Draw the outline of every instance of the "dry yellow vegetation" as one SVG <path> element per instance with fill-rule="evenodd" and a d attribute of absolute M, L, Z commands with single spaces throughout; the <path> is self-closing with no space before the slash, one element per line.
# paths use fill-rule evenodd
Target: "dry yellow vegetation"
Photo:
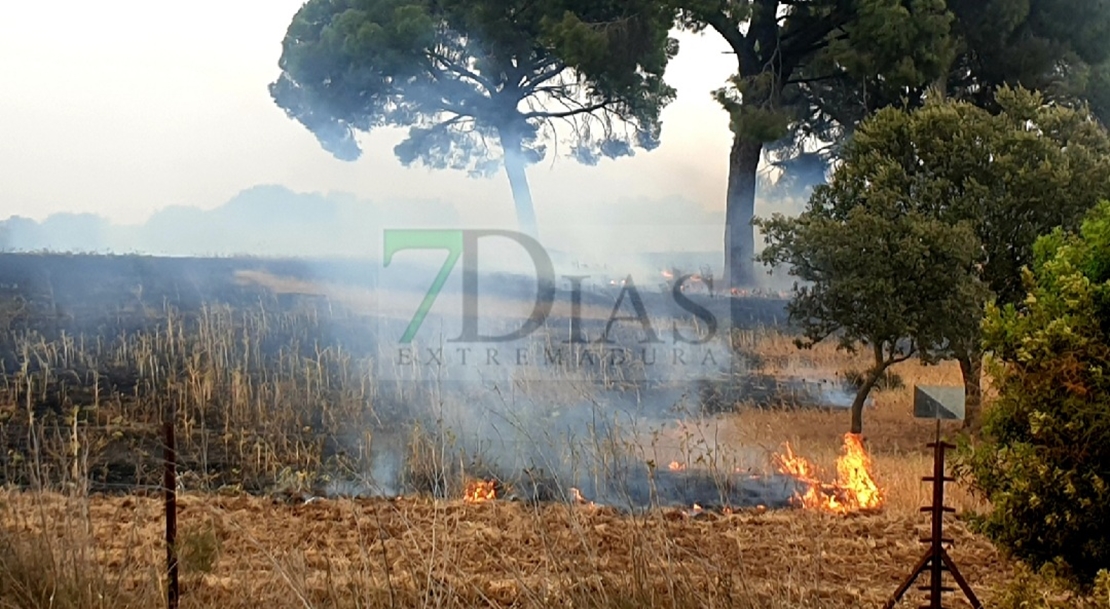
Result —
<path fill-rule="evenodd" d="M 209 530 L 219 549 L 208 574 L 184 557 L 183 607 L 392 607 L 831 607 L 879 607 L 921 554 L 919 518 L 895 510 L 873 515 L 844 517 L 805 511 L 746 512 L 729 515 L 706 513 L 695 517 L 662 509 L 636 518 L 602 507 L 487 502 L 478 505 L 425 499 L 371 500 L 324 500 L 290 506 L 262 498 L 185 495 L 179 508 L 183 540 L 200 537 Z M 66 549 L 71 543 L 96 550 L 87 559 L 96 563 L 108 581 L 122 586 L 112 605 L 155 606 L 161 595 L 154 569 L 163 562 L 161 502 L 155 497 L 94 497 L 85 503 L 52 496 L 39 501 L 25 494 L 4 497 L 6 534 Z M 951 553 L 987 603 L 1006 581 L 1010 568 L 985 541 L 952 524 L 956 546 Z M 92 528 L 86 535 L 79 514 L 86 508 Z"/>
<path fill-rule="evenodd" d="M 917 509 L 929 502 L 930 455 L 924 445 L 934 437 L 934 424 L 911 418 L 912 385 L 958 384 L 960 371 L 954 365 L 924 366 L 909 361 L 895 368 L 906 386 L 879 392 L 865 415 L 865 439 L 886 504 L 878 513 L 838 515 L 804 509 L 740 511 L 728 514 L 664 509 L 629 516 L 606 506 L 522 503 L 496 500 L 477 503 L 426 498 L 281 500 L 256 496 L 187 492 L 179 497 L 179 541 L 183 573 L 182 607 L 605 607 L 653 607 L 828 608 L 881 606 L 921 555 L 927 520 Z M 84 495 L 11 490 L 0 493 L 0 607 L 156 607 L 165 603 L 162 505 L 160 495 Z M 721 444 L 780 446 L 785 442 L 823 468 L 832 469 L 848 423 L 847 412 L 751 410 L 725 416 L 715 432 Z M 958 513 L 986 507 L 959 485 L 950 485 L 948 503 L 959 512 L 947 521 L 953 557 L 986 606 L 1018 606 L 1012 589 L 1021 570 L 963 524 Z M 769 371 L 817 368 L 837 375 L 866 364 L 825 346 L 801 353 L 786 338 L 772 334 L 752 338 Z M 913 592 L 900 607 L 918 607 L 923 593 Z M 947 607 L 968 606 L 954 594 Z M 1060 607 L 1095 601 L 1070 598 Z"/>

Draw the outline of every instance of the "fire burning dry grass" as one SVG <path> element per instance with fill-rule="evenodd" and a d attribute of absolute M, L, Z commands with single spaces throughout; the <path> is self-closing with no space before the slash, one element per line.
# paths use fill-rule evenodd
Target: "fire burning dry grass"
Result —
<path fill-rule="evenodd" d="M 785 453 L 773 456 L 780 472 L 793 476 L 809 484 L 808 490 L 798 496 L 798 501 L 804 509 L 812 509 L 841 514 L 863 511 L 874 511 L 883 506 L 883 496 L 872 477 L 872 462 L 858 435 L 849 433 L 844 436 L 844 453 L 836 459 L 836 482 L 831 484 L 822 482 L 814 465 L 803 457 L 795 455 L 788 444 Z"/>
<path fill-rule="evenodd" d="M 480 480 L 475 480 L 466 485 L 463 496 L 463 501 L 467 503 L 479 503 L 487 501 L 491 501 L 497 498 L 496 487 L 494 481 Z"/>
<path fill-rule="evenodd" d="M 795 509 L 706 509 L 692 504 L 628 513 L 572 486 L 562 501 L 508 501 L 497 478 L 472 464 L 456 465 L 442 442 L 410 442 L 409 477 L 440 498 L 407 495 L 396 499 L 329 499 L 312 496 L 311 487 L 291 501 L 246 494 L 233 487 L 198 484 L 180 499 L 181 546 L 206 549 L 184 557 L 183 607 L 563 607 L 612 608 L 651 607 L 832 608 L 881 606 L 920 554 L 925 521 L 917 508 L 929 502 L 930 457 L 925 447 L 935 428 L 910 416 L 913 384 L 954 384 L 960 377 L 955 365 L 924 367 L 908 361 L 896 368 L 906 387 L 881 391 L 865 414 L 864 436 L 845 435 L 846 411 L 744 409 L 702 424 L 690 419 L 651 433 L 639 444 L 601 452 L 606 460 L 618 452 L 663 465 L 658 469 L 673 474 L 789 475 L 804 483 Z M 164 599 L 161 503 L 157 496 L 9 491 L 0 494 L 0 607 L 154 607 Z M 238 353 L 216 312 L 199 340 L 217 358 L 168 359 L 188 373 L 177 391 L 190 464 L 204 466 L 217 454 L 228 466 L 270 480 L 283 480 L 283 465 L 297 474 L 325 463 L 324 435 L 291 435 L 307 425 L 296 410 L 306 403 L 324 404 L 323 424 L 341 427 L 379 416 L 364 407 L 373 391 L 360 383 L 362 363 L 325 350 L 314 359 L 285 355 L 259 386 L 231 361 L 262 359 L 255 340 Z M 764 373 L 841 375 L 866 364 L 826 347 L 801 352 L 777 333 L 752 332 L 745 348 L 761 357 Z M 955 542 L 951 554 L 987 605 L 1004 597 L 1014 568 L 983 539 L 968 532 L 958 517 L 946 525 Z M 189 353 L 184 335 L 170 331 L 106 353 L 121 366 L 132 358 L 166 364 L 165 355 Z M 54 444 L 62 465 L 88 463 L 91 440 L 75 431 Z M 53 364 L 93 357 L 69 343 L 58 348 L 44 343 L 26 347 Z M 960 512 L 984 507 L 964 489 L 951 484 L 948 503 Z M 729 447 L 759 447 L 766 471 L 758 471 L 751 453 L 733 462 L 723 453 Z M 153 419 L 137 403 L 120 403 L 120 413 L 148 425 Z M 13 383 L 4 387 L 8 401 L 17 406 L 30 396 Z M 214 419 L 211 404 L 223 395 L 233 407 Z M 65 466 L 47 471 L 74 483 Z M 577 392 L 579 387 L 539 387 L 556 393 Z M 606 437 L 577 439 L 602 445 Z M 217 437 L 219 451 L 204 450 Z"/>

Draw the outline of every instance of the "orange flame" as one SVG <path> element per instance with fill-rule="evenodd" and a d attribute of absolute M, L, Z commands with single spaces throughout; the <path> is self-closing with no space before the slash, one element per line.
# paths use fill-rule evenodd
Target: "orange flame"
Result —
<path fill-rule="evenodd" d="M 879 488 L 871 476 L 872 462 L 858 435 L 849 433 L 845 435 L 844 440 L 845 453 L 837 461 L 838 483 L 849 491 L 851 500 L 855 503 L 856 507 L 863 510 L 876 509 L 883 505 L 883 498 Z"/>
<path fill-rule="evenodd" d="M 791 476 L 808 485 L 808 489 L 794 498 L 804 509 L 813 509 L 841 514 L 864 510 L 873 510 L 882 507 L 884 499 L 880 490 L 871 475 L 872 462 L 858 435 L 849 433 L 844 436 L 843 454 L 836 460 L 837 480 L 835 484 L 825 484 L 818 478 L 816 466 L 807 459 L 794 454 L 788 443 L 785 447 L 785 454 L 776 454 L 773 458 L 779 472 Z"/>
<path fill-rule="evenodd" d="M 670 471 L 682 471 L 686 469 L 685 465 L 676 461 L 672 461 L 668 467 Z"/>
<path fill-rule="evenodd" d="M 572 498 L 575 504 L 582 505 L 592 508 L 596 507 L 596 504 L 592 501 L 590 501 L 583 496 L 581 492 L 576 488 L 572 487 L 569 489 L 572 495 Z"/>
<path fill-rule="evenodd" d="M 492 500 L 496 498 L 496 493 L 494 481 L 475 480 L 467 484 L 464 493 L 463 501 L 467 503 L 479 503 Z"/>

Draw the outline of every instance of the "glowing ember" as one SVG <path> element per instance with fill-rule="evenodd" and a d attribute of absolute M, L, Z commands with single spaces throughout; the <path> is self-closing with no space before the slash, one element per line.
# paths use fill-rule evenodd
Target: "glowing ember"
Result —
<path fill-rule="evenodd" d="M 794 497 L 803 508 L 844 514 L 855 511 L 879 509 L 884 501 L 881 492 L 871 476 L 872 464 L 859 436 L 850 433 L 845 435 L 843 454 L 836 460 L 837 480 L 835 484 L 826 484 L 819 479 L 816 468 L 809 460 L 794 454 L 790 446 L 786 445 L 784 454 L 775 455 L 774 460 L 779 472 L 794 477 L 808 486 L 807 491 Z"/>
<path fill-rule="evenodd" d="M 496 498 L 496 493 L 494 481 L 475 480 L 467 484 L 464 493 L 464 502 L 469 503 L 479 503 L 492 500 Z"/>
<path fill-rule="evenodd" d="M 668 466 L 670 471 L 682 471 L 686 469 L 685 465 L 676 461 L 672 461 Z"/>

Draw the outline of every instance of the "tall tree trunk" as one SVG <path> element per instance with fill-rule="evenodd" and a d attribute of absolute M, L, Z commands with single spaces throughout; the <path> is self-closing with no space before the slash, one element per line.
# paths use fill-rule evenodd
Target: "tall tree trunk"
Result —
<path fill-rule="evenodd" d="M 959 356 L 958 360 L 965 388 L 965 417 L 963 423 L 963 429 L 972 435 L 978 434 L 981 426 L 981 411 L 982 399 L 981 380 L 983 353 L 974 349 L 972 353 Z"/>
<path fill-rule="evenodd" d="M 730 288 L 745 288 L 754 285 L 754 228 L 751 223 L 754 216 L 757 174 L 763 143 L 737 132 L 734 137 L 730 158 L 727 190 L 725 244 L 727 273 Z"/>
<path fill-rule="evenodd" d="M 726 207 L 725 246 L 725 276 L 728 281 L 728 288 L 738 290 L 752 286 L 754 282 L 754 228 L 751 223 L 754 215 L 757 170 L 763 146 L 761 142 L 736 132 L 730 157 Z M 738 298 L 729 298 L 730 308 L 730 330 L 744 327 L 745 323 L 742 301 Z M 730 349 L 733 359 L 740 357 L 735 349 Z M 741 362 L 734 361 L 734 366 Z"/>
<path fill-rule="evenodd" d="M 521 149 L 521 139 L 519 134 L 511 128 L 503 128 L 498 131 L 504 157 L 504 166 L 510 183 L 518 224 L 519 230 L 538 240 L 538 230 L 533 203 L 526 175 L 526 166 L 524 156 Z"/>

